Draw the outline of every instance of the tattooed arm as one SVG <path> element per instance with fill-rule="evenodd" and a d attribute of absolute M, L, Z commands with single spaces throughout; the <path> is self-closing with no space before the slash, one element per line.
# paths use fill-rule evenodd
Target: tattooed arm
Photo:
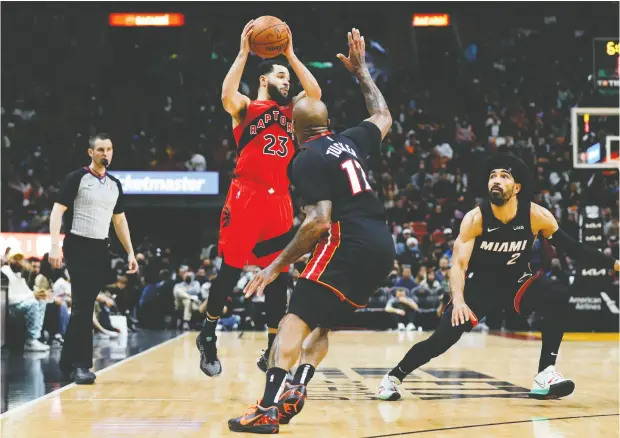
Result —
<path fill-rule="evenodd" d="M 324 200 L 304 208 L 306 217 L 300 228 L 292 240 L 278 257 L 266 268 L 254 277 L 244 290 L 246 297 L 250 296 L 256 292 L 260 296 L 267 285 L 274 281 L 282 270 L 291 264 L 296 262 L 301 256 L 309 252 L 328 231 L 330 229 L 331 219 L 332 201 Z"/>
<path fill-rule="evenodd" d="M 302 256 L 312 250 L 316 244 L 330 229 L 331 219 L 332 201 L 319 201 L 317 204 L 304 207 L 306 217 L 297 233 L 293 239 L 276 260 L 272 264 L 275 270 L 280 271 L 290 264 L 294 263 Z"/>
<path fill-rule="evenodd" d="M 387 104 L 382 94 L 373 80 L 365 63 L 365 42 L 358 29 L 354 28 L 348 33 L 349 49 L 349 58 L 339 53 L 337 56 L 350 71 L 358 78 L 367 107 L 371 117 L 365 120 L 376 125 L 381 130 L 381 140 L 386 136 L 392 124 L 392 118 Z"/>

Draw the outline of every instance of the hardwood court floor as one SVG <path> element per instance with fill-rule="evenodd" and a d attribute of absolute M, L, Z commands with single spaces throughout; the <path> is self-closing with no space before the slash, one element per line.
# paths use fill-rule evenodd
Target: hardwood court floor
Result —
<path fill-rule="evenodd" d="M 465 335 L 452 351 L 428 364 L 405 381 L 406 396 L 399 402 L 382 402 L 374 399 L 374 392 L 384 372 L 396 363 L 413 343 L 426 338 L 429 333 L 359 332 L 338 332 L 330 334 L 330 352 L 309 386 L 309 398 L 303 412 L 287 426 L 281 426 L 280 435 L 299 437 L 386 437 L 397 436 L 460 437 L 470 435 L 478 437 L 575 437 L 619 437 L 619 351 L 617 338 L 611 341 L 585 340 L 564 342 L 557 369 L 576 382 L 576 392 L 564 400 L 538 401 L 525 397 L 536 370 L 540 347 L 539 340 L 513 339 L 477 333 Z M 224 371 L 219 378 L 209 379 L 200 372 L 195 341 L 196 333 L 189 333 L 101 371 L 94 386 L 69 386 L 4 414 L 0 424 L 2 437 L 36 438 L 41 437 L 201 437 L 239 436 L 227 430 L 227 418 L 239 415 L 262 394 L 264 375 L 256 368 L 255 360 L 266 340 L 265 333 L 223 333 L 219 339 Z"/>

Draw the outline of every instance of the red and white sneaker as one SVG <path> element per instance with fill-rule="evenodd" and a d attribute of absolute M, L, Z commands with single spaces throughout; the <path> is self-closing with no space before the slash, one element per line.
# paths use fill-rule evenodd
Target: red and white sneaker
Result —
<path fill-rule="evenodd" d="M 555 366 L 551 365 L 539 373 L 535 376 L 533 385 L 529 395 L 532 398 L 542 400 L 562 398 L 569 395 L 575 390 L 575 384 L 570 380 L 566 379 L 559 373 L 555 371 Z"/>

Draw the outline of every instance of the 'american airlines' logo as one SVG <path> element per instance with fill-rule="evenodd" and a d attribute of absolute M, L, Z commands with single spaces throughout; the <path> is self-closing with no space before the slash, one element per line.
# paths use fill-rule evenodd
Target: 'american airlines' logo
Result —
<path fill-rule="evenodd" d="M 480 249 L 483 250 L 497 252 L 517 252 L 525 250 L 527 246 L 527 240 L 521 240 L 523 241 L 501 242 L 492 242 L 482 241 L 480 245 Z"/>

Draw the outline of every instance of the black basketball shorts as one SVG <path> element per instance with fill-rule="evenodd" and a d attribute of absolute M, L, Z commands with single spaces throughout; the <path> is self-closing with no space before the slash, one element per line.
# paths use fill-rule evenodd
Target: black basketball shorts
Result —
<path fill-rule="evenodd" d="M 392 268 L 395 255 L 394 242 L 385 224 L 380 221 L 362 218 L 345 222 L 333 222 L 328 236 L 318 243 L 311 258 L 305 268 L 291 297 L 289 312 L 298 315 L 312 327 L 318 325 L 327 328 L 339 319 L 333 316 L 339 312 L 349 312 L 366 306 L 371 295 L 383 282 Z M 312 308 L 318 315 L 309 315 L 308 308 Z"/>

